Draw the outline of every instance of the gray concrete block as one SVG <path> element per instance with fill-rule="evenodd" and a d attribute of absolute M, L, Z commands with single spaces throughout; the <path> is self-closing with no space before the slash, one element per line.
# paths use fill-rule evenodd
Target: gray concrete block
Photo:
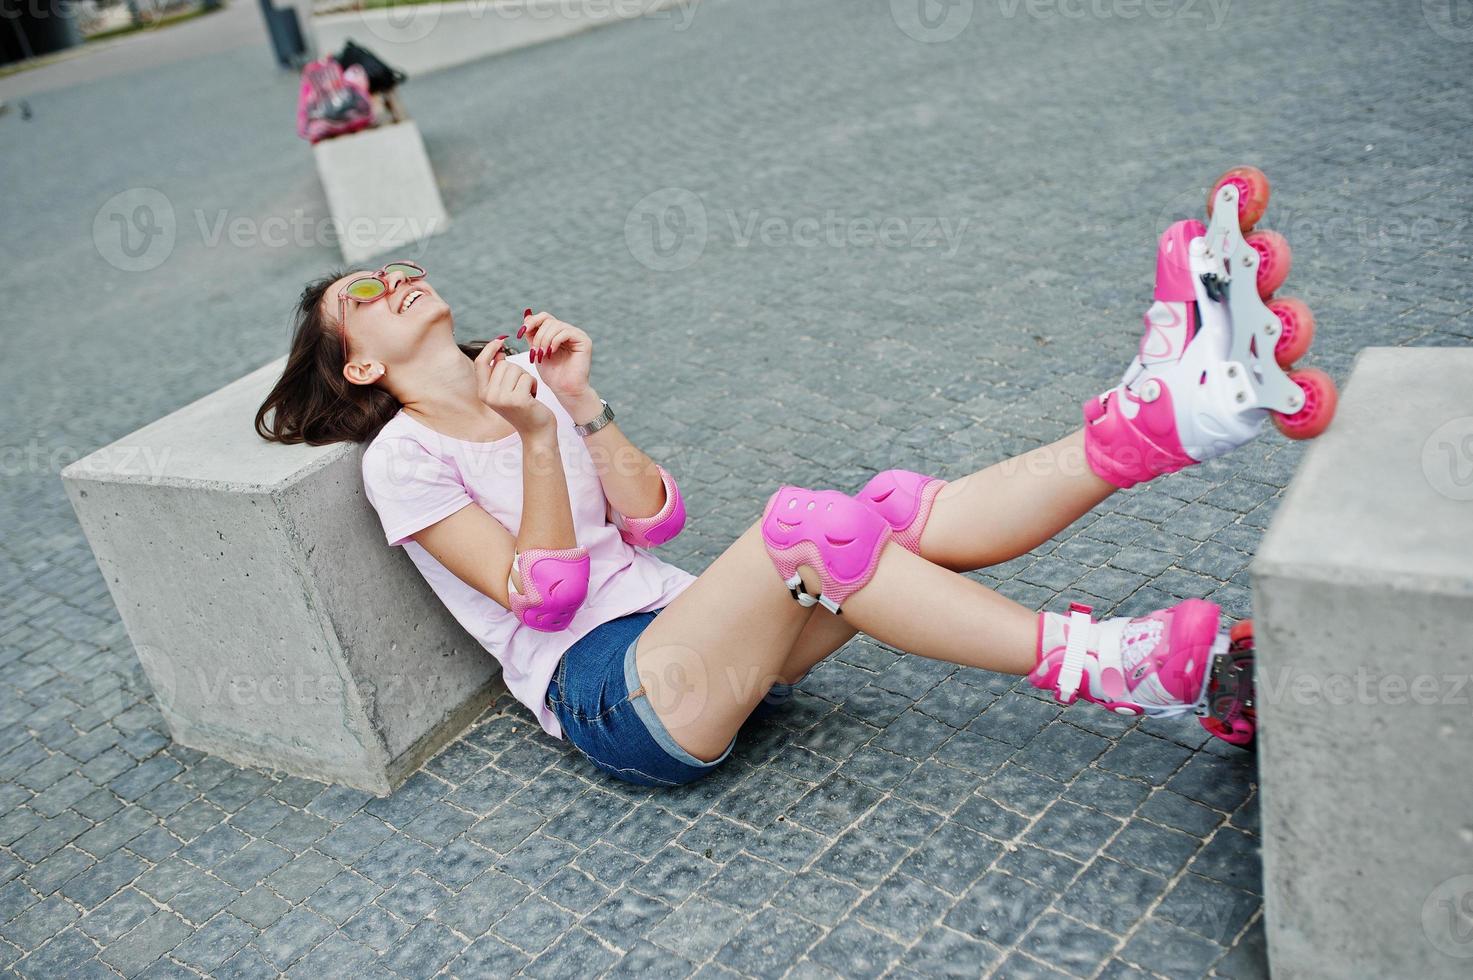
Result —
<path fill-rule="evenodd" d="M 314 158 L 333 219 L 333 228 L 344 261 L 352 265 L 371 258 L 399 251 L 443 231 L 449 222 L 418 126 L 411 119 L 313 143 Z"/>
<path fill-rule="evenodd" d="M 455 622 L 402 551 L 386 547 L 376 515 L 362 494 L 359 445 L 287 446 L 261 441 L 252 428 L 253 413 L 284 365 L 284 357 L 64 468 L 61 477 L 174 739 L 237 764 L 258 765 L 385 795 L 465 727 L 504 690 L 496 661 Z M 125 775 L 129 797 L 144 793 L 143 765 Z"/>
<path fill-rule="evenodd" d="M 1264 890 L 1270 963 L 1279 978 L 1366 976 L 1466 977 L 1473 968 L 1473 876 L 1473 783 L 1466 766 L 1473 743 L 1473 650 L 1467 627 L 1473 620 L 1473 480 L 1469 480 L 1473 434 L 1473 349 L 1367 349 L 1357 358 L 1333 426 L 1309 448 L 1252 566 L 1256 613 Z"/>

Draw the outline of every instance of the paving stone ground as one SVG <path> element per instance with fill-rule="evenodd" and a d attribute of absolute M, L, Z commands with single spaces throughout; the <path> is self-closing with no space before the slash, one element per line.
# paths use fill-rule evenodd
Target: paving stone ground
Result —
<path fill-rule="evenodd" d="M 698 785 L 657 792 L 607 780 L 504 700 L 388 799 L 224 763 L 172 743 L 56 475 L 62 465 L 284 353 L 289 307 L 304 280 L 338 263 L 313 228 L 328 215 L 307 148 L 291 133 L 295 84 L 254 47 L 34 96 L 32 121 L 0 116 L 5 296 L 0 580 L 0 966 L 23 976 L 503 976 L 1263 976 L 1255 768 L 1190 722 L 1135 724 L 1081 705 L 1064 711 L 1009 679 L 855 641 L 814 672 L 785 711 L 748 726 L 729 762 Z M 682 477 L 692 521 L 669 557 L 698 572 L 744 527 L 779 481 L 854 489 L 876 469 L 900 465 L 954 476 L 1061 436 L 1131 357 L 1152 281 L 1154 237 L 1174 217 L 1199 214 L 1204 187 L 1228 164 L 1257 162 L 1276 182 L 1270 221 L 1297 249 L 1291 288 L 1318 312 L 1322 334 L 1309 360 L 1342 379 L 1364 345 L 1466 344 L 1471 335 L 1469 31 L 1439 3 L 962 3 L 924 8 L 874 0 L 706 0 L 680 16 L 631 23 L 410 81 L 405 96 L 425 135 L 454 223 L 416 254 L 455 306 L 463 339 L 502 333 L 525 306 L 550 308 L 596 336 L 598 383 L 633 436 Z M 1118 496 L 1035 552 L 976 577 L 1037 608 L 1084 598 L 1104 613 L 1139 612 L 1197 595 L 1249 614 L 1248 562 L 1302 451 L 1273 432 L 1231 457 Z M 152 271 L 123 272 L 107 200 L 139 186 L 158 190 L 173 208 L 174 246 Z"/>

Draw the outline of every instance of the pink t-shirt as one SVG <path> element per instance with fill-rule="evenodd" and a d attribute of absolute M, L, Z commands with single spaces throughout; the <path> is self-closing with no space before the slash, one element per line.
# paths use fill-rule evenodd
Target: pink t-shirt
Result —
<path fill-rule="evenodd" d="M 549 633 L 528 628 L 503 606 L 458 578 L 409 536 L 475 502 L 515 535 L 520 525 L 523 492 L 520 436 L 516 433 L 493 442 L 471 442 L 442 435 L 401 410 L 387 422 L 363 452 L 362 469 L 366 496 L 379 515 L 389 545 L 402 545 L 429 584 L 458 622 L 500 662 L 508 691 L 531 710 L 547 733 L 562 739 L 561 725 L 543 699 L 562 653 L 598 625 L 629 613 L 650 611 L 668 604 L 696 578 L 645 550 L 626 544 L 606 516 L 606 497 L 583 439 L 572 429 L 575 423 L 543 384 L 537 397 L 555 413 L 577 544 L 588 549 L 591 560 L 589 595 L 566 630 Z M 509 359 L 535 375 L 537 371 L 523 352 Z"/>

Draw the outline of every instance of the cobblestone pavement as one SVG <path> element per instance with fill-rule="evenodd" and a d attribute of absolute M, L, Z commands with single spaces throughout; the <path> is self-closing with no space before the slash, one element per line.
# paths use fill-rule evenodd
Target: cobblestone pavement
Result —
<path fill-rule="evenodd" d="M 1082 705 L 1064 711 L 1008 679 L 856 641 L 819 668 L 778 716 L 749 724 L 729 763 L 694 787 L 655 792 L 607 780 L 504 702 L 386 800 L 220 762 L 171 743 L 56 474 L 62 465 L 285 352 L 288 308 L 305 278 L 337 263 L 314 229 L 327 213 L 307 149 L 291 132 L 295 82 L 253 48 L 34 97 L 35 119 L 0 118 L 6 304 L 0 626 L 0 962 L 21 975 L 601 975 L 1247 977 L 1265 973 L 1252 760 L 1206 739 L 1195 723 L 1133 724 Z M 1271 219 L 1297 250 L 1291 287 L 1318 312 L 1322 333 L 1310 360 L 1344 379 L 1356 350 L 1371 344 L 1465 344 L 1469 337 L 1470 37 L 1438 4 L 965 0 L 918 15 L 913 0 L 708 0 L 682 15 L 617 26 L 410 82 L 406 92 L 438 170 L 454 224 L 418 253 L 456 307 L 463 339 L 500 333 L 529 304 L 587 326 L 598 340 L 597 380 L 633 436 L 680 474 L 693 517 L 670 556 L 697 571 L 733 539 L 778 481 L 856 488 L 875 469 L 898 465 L 955 475 L 1062 435 L 1130 357 L 1151 283 L 1155 234 L 1172 218 L 1199 212 L 1204 185 L 1230 163 L 1258 162 L 1277 185 Z M 977 577 L 1038 608 L 1084 597 L 1102 612 L 1139 612 L 1194 595 L 1249 613 L 1247 565 L 1301 451 L 1274 432 L 1231 457 L 1118 496 L 1041 549 Z M 122 272 L 105 213 L 111 196 L 151 186 L 173 206 L 173 251 L 151 272 Z"/>

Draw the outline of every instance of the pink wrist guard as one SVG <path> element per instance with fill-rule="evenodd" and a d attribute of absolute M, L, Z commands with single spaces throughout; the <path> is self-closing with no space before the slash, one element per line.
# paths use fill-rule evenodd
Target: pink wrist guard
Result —
<path fill-rule="evenodd" d="M 683 500 L 675 480 L 665 468 L 656 464 L 665 489 L 665 503 L 659 512 L 652 516 L 643 518 L 627 518 L 610 509 L 610 516 L 624 541 L 635 547 L 653 548 L 673 539 L 683 528 L 686 516 Z"/>
<path fill-rule="evenodd" d="M 521 576 L 523 592 L 517 591 L 511 578 L 508 583 L 509 608 L 526 626 L 540 631 L 553 632 L 565 629 L 587 596 L 590 574 L 590 556 L 584 547 L 562 550 L 532 549 L 514 555 L 512 569 Z"/>

